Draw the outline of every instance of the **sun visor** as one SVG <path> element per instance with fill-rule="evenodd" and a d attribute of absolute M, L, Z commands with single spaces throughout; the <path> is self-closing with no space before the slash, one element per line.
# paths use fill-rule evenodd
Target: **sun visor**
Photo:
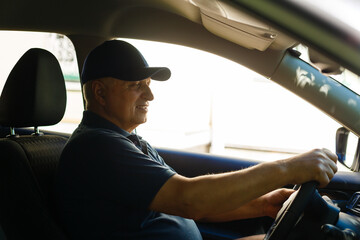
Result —
<path fill-rule="evenodd" d="M 254 18 L 239 11 L 232 3 L 227 1 L 207 0 L 191 0 L 192 3 L 200 8 L 201 17 L 203 25 L 207 30 L 218 36 L 250 49 L 256 49 L 264 52 L 277 38 L 278 34 L 268 26 L 262 23 Z"/>

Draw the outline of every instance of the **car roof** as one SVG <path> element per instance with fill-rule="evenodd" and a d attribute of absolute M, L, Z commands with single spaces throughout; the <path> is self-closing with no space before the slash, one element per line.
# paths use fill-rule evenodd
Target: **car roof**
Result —
<path fill-rule="evenodd" d="M 352 43 L 349 48 L 349 41 L 344 44 L 340 43 L 349 32 L 342 26 L 328 28 L 326 34 L 339 43 L 330 45 L 315 33 L 318 29 L 324 26 L 324 19 L 316 18 L 316 13 L 312 13 L 302 5 L 296 4 L 296 1 L 245 1 L 161 0 L 104 0 L 100 1 L 68 0 L 60 1 L 38 0 L 29 1 L 23 0 L 14 0 L 0 2 L 0 29 L 54 32 L 64 34 L 81 42 L 81 36 L 93 37 L 96 43 L 105 39 L 120 37 L 153 40 L 180 44 L 212 52 L 218 54 L 247 66 L 268 77 L 276 66 L 273 62 L 280 58 L 281 52 L 293 46 L 300 40 L 335 59 L 350 69 L 359 74 L 360 70 L 359 61 L 354 61 L 359 55 L 357 49 L 360 39 L 356 36 L 350 35 Z M 242 46 L 246 49 L 259 49 L 255 42 L 268 38 L 272 43 L 254 54 L 250 51 L 242 51 Z M 299 26 L 295 23 L 307 18 L 313 18 L 306 26 Z M 233 55 L 234 49 L 239 49 L 237 55 L 246 55 L 247 61 Z M 226 33 L 227 28 L 233 28 Z M 264 59 L 259 64 L 258 59 Z M 248 36 L 253 37 L 250 42 Z M 93 44 L 89 44 L 91 49 Z M 344 55 L 349 57 L 340 57 Z"/>

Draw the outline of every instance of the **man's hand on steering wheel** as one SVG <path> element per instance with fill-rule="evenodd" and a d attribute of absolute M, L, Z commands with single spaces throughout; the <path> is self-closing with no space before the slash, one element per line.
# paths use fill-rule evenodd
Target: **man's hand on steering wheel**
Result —
<path fill-rule="evenodd" d="M 277 214 L 282 207 L 283 203 L 287 200 L 294 191 L 295 190 L 291 189 L 282 188 L 273 191 L 261 197 L 259 197 L 263 199 L 263 203 L 262 204 L 264 216 L 268 216 L 273 218 L 275 219 L 277 215 Z"/>
<path fill-rule="evenodd" d="M 337 164 L 336 166 L 337 159 L 337 155 L 326 149 L 316 149 L 309 152 L 284 160 L 283 161 L 285 168 L 292 184 L 302 184 L 311 181 L 315 181 L 319 183 L 319 187 L 325 187 L 330 181 L 337 171 Z"/>

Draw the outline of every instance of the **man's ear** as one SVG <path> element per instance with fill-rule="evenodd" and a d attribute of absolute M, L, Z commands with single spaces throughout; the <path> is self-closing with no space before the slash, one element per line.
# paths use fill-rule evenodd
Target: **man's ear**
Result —
<path fill-rule="evenodd" d="M 93 95 L 96 102 L 97 101 L 100 105 L 104 106 L 106 102 L 105 99 L 105 93 L 106 89 L 105 84 L 101 81 L 97 80 L 93 80 L 91 88 L 92 88 Z"/>

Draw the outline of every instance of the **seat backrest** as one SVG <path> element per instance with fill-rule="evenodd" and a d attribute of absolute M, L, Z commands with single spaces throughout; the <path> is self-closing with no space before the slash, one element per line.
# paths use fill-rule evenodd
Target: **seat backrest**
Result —
<path fill-rule="evenodd" d="M 61 136 L 49 135 L 44 135 L 39 132 L 37 127 L 56 124 L 62 119 L 66 104 L 66 94 L 64 78 L 57 60 L 50 52 L 42 49 L 30 49 L 19 60 L 9 75 L 0 98 L 0 125 L 10 127 L 10 133 L 8 137 L 0 139 L 0 223 L 7 239 L 67 239 L 61 228 L 55 219 L 52 209 L 52 185 L 59 158 L 67 139 Z M 34 135 L 20 136 L 13 131 L 17 127 L 35 127 Z"/>

